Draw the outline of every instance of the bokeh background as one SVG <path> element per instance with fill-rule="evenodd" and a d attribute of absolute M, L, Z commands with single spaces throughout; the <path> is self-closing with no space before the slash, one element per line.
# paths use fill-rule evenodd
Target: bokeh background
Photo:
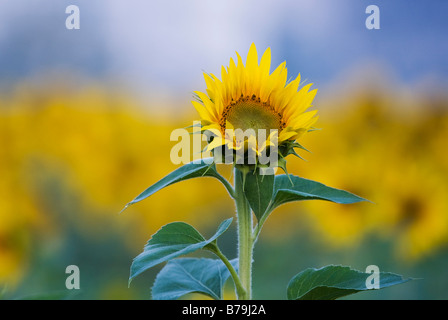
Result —
<path fill-rule="evenodd" d="M 261 52 L 271 46 L 273 67 L 286 60 L 291 78 L 299 73 L 319 90 L 314 105 L 319 111 L 318 130 L 300 140 L 312 153 L 300 153 L 307 161 L 289 158 L 289 172 L 361 195 L 373 202 L 344 206 L 320 201 L 286 204 L 269 217 L 254 251 L 254 297 L 260 299 L 284 299 L 288 279 L 305 268 L 342 263 L 364 271 L 367 265 L 421 279 L 377 292 L 363 293 L 348 299 L 448 299 L 448 32 L 447 1 L 334 1 L 330 0 L 288 1 L 143 1 L 98 0 L 94 1 L 25 1 L 3 0 L 0 5 L 0 299 L 56 297 L 83 299 L 150 299 L 150 289 L 160 265 L 127 285 L 130 263 L 153 233 L 166 223 L 182 220 L 192 224 L 204 234 L 211 235 L 222 220 L 234 215 L 234 207 L 221 184 L 210 178 L 187 181 L 167 188 L 119 215 L 121 208 L 141 191 L 177 167 L 170 162 L 170 131 L 191 125 L 197 116 L 190 102 L 193 90 L 205 90 L 202 72 L 217 73 L 238 50 L 244 57 L 253 41 Z M 67 294 L 65 267 L 75 263 L 81 270 L 81 290 Z M 80 30 L 65 29 L 66 7 L 75 3 L 80 8 Z M 367 30 L 365 8 L 372 3 L 380 8 L 380 30 Z M 236 256 L 235 225 L 219 242 L 230 259 Z M 229 167 L 220 167 L 225 177 L 230 177 Z"/>

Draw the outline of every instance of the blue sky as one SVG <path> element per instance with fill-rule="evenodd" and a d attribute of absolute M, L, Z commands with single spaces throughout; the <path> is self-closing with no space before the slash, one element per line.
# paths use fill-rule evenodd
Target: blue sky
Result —
<path fill-rule="evenodd" d="M 203 89 L 202 71 L 219 74 L 220 67 L 227 64 L 237 51 L 244 56 L 253 41 L 261 52 L 270 45 L 274 66 L 286 60 L 291 76 L 301 73 L 304 78 L 320 87 L 333 85 L 348 75 L 366 69 L 379 70 L 406 85 L 420 84 L 446 86 L 448 81 L 448 1 L 365 0 L 255 1 L 210 1 L 206 0 L 172 1 L 119 0 L 73 1 L 30 0 L 26 1 L 2 0 L 0 7 L 0 85 L 5 86 L 31 77 L 38 78 L 45 74 L 63 72 L 102 81 L 123 83 L 146 94 L 159 93 L 190 95 L 191 91 Z M 81 15 L 81 30 L 67 30 L 65 26 L 65 8 L 71 4 L 79 5 Z M 366 6 L 376 4 L 380 10 L 380 30 L 365 29 Z"/>

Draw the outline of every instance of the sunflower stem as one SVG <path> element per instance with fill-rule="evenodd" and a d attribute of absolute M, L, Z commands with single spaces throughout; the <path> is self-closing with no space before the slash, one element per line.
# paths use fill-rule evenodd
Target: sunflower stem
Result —
<path fill-rule="evenodd" d="M 240 171 L 239 169 L 235 168 L 234 176 L 235 182 L 235 198 L 237 214 L 238 228 L 238 245 L 239 273 L 239 277 L 244 290 L 243 294 L 238 296 L 238 300 L 250 300 L 251 298 L 252 265 L 253 253 L 253 245 L 252 230 L 253 226 L 252 213 L 248 202 L 244 193 L 244 174 L 248 174 Z"/>
<path fill-rule="evenodd" d="M 245 294 L 245 290 L 241 283 L 241 281 L 235 269 L 225 255 L 221 252 L 219 248 L 216 243 L 213 243 L 209 249 L 211 251 L 214 253 L 221 259 L 228 269 L 234 281 L 237 297 L 244 296 Z"/>

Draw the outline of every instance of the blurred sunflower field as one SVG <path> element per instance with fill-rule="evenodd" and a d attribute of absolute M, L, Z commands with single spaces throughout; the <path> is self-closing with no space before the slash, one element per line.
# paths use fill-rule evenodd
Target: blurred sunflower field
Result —
<path fill-rule="evenodd" d="M 175 120 L 153 115 L 132 97 L 97 86 L 74 90 L 49 83 L 40 87 L 24 84 L 1 96 L 0 122 L 1 142 L 0 255 L 0 283 L 7 284 L 8 290 L 25 294 L 62 290 L 65 266 L 75 262 L 90 273 L 93 290 L 89 288 L 80 295 L 116 298 L 145 297 L 145 288 L 127 288 L 127 258 L 138 252 L 140 245 L 161 226 L 174 220 L 194 223 L 200 229 L 213 230 L 217 220 L 234 215 L 234 209 L 218 182 L 205 179 L 189 180 L 187 189 L 174 185 L 120 215 L 117 214 L 126 202 L 176 166 L 170 163 L 169 155 L 174 143 L 169 139 L 171 131 L 189 123 L 192 118 L 191 110 L 176 115 Z M 322 114 L 319 124 L 322 129 L 307 135 L 302 144 L 311 150 L 301 154 L 307 161 L 290 159 L 289 170 L 303 177 L 316 179 L 337 187 L 355 191 L 373 202 L 345 206 L 318 201 L 284 206 L 268 221 L 257 255 L 273 255 L 274 247 L 287 243 L 299 246 L 297 260 L 302 260 L 301 251 L 319 247 L 326 259 L 350 252 L 370 257 L 371 261 L 383 260 L 386 251 L 391 265 L 397 264 L 414 274 L 430 260 L 445 262 L 448 239 L 448 189 L 447 152 L 444 147 L 448 138 L 448 98 L 441 96 L 430 100 L 416 96 L 399 96 L 390 91 L 361 89 L 353 94 L 321 102 Z M 260 263 L 258 273 L 269 272 L 269 264 Z M 320 258 L 312 256 L 306 259 L 320 263 Z M 408 293 L 412 297 L 418 297 L 420 292 Z M 106 271 L 96 274 L 107 265 Z"/>
<path fill-rule="evenodd" d="M 289 76 L 301 75 L 318 90 L 313 108 L 318 110 L 317 130 L 304 135 L 299 142 L 311 152 L 299 151 L 304 160 L 288 157 L 289 173 L 352 192 L 372 201 L 347 205 L 315 201 L 285 204 L 269 217 L 254 253 L 254 299 L 284 299 L 287 281 L 300 270 L 332 264 L 344 264 L 363 271 L 370 265 L 420 280 L 377 292 L 364 293 L 347 299 L 448 299 L 448 77 L 447 4 L 430 5 L 424 1 L 377 1 L 382 15 L 381 30 L 366 30 L 366 2 L 306 1 L 217 1 L 161 2 L 157 4 L 139 0 L 129 7 L 121 1 L 77 1 L 81 14 L 80 30 L 66 29 L 68 0 L 50 6 L 6 0 L 0 9 L 0 299 L 56 298 L 91 299 L 151 299 L 150 289 L 161 266 L 149 270 L 128 288 L 129 266 L 151 235 L 167 223 L 184 220 L 206 235 L 212 235 L 220 221 L 235 215 L 235 209 L 224 188 L 214 179 L 194 179 L 173 185 L 120 213 L 126 203 L 155 182 L 178 167 L 170 161 L 170 151 L 177 142 L 170 140 L 172 130 L 189 127 L 198 116 L 191 102 L 193 89 L 204 90 L 202 71 L 219 73 L 214 68 L 226 64 L 235 51 L 245 52 L 254 41 L 261 50 L 271 46 L 273 66 L 286 59 Z M 220 239 L 222 250 L 230 259 L 236 256 L 234 224 Z M 68 265 L 79 266 L 81 290 L 66 290 Z M 231 178 L 231 166 L 217 166 L 225 178 Z M 234 297 L 231 287 L 225 297 Z M 258 19 L 246 19 L 254 13 Z"/>

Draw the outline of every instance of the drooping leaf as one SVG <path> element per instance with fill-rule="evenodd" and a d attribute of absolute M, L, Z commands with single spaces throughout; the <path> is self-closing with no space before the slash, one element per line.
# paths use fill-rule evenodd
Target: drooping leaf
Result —
<path fill-rule="evenodd" d="M 201 177 L 212 177 L 216 178 L 223 183 L 226 188 L 231 195 L 233 191 L 231 187 L 225 178 L 218 173 L 216 169 L 216 165 L 212 162 L 212 158 L 208 158 L 195 161 L 191 162 L 178 168 L 148 188 L 135 198 L 135 199 L 128 203 L 122 211 L 131 205 L 141 201 L 147 198 L 162 189 L 168 186 L 178 182 L 194 178 Z"/>
<path fill-rule="evenodd" d="M 270 174 L 266 175 L 254 174 L 250 171 L 246 176 L 244 191 L 246 197 L 257 219 L 260 219 L 263 214 L 266 210 L 270 203 L 272 196 L 274 185 L 274 175 Z"/>
<path fill-rule="evenodd" d="M 173 222 L 162 227 L 157 233 L 153 235 L 144 248 L 144 251 L 135 258 L 131 266 L 131 270 L 129 282 L 138 275 L 150 268 L 158 264 L 195 251 L 204 248 L 219 237 L 223 233 L 227 230 L 234 218 L 229 218 L 221 223 L 216 233 L 211 238 L 207 240 L 193 227 L 187 223 L 179 222 Z"/>
<path fill-rule="evenodd" d="M 174 300 L 190 293 L 202 293 L 214 299 L 218 300 L 222 299 L 223 293 L 223 285 L 230 276 L 230 272 L 222 261 L 218 259 L 192 258 L 182 258 L 169 261 L 159 273 L 156 278 L 152 291 L 152 298 L 155 300 Z M 235 259 L 229 262 L 237 269 L 239 260 Z"/>
<path fill-rule="evenodd" d="M 288 286 L 287 291 L 287 298 L 290 300 L 333 300 L 362 291 L 374 290 L 372 287 L 368 288 L 365 282 L 370 282 L 369 278 L 372 274 L 355 270 L 345 266 L 335 266 L 331 265 L 319 269 L 311 268 L 305 270 L 293 277 Z M 412 279 L 406 279 L 399 275 L 391 273 L 379 272 L 379 289 L 380 289 L 407 282 Z"/>
<path fill-rule="evenodd" d="M 321 183 L 296 176 L 289 174 L 291 175 L 279 175 L 275 176 L 272 201 L 263 216 L 263 220 L 277 207 L 287 202 L 307 200 L 324 200 L 342 204 L 349 204 L 367 200 L 352 193 L 339 189 L 329 187 Z"/>

